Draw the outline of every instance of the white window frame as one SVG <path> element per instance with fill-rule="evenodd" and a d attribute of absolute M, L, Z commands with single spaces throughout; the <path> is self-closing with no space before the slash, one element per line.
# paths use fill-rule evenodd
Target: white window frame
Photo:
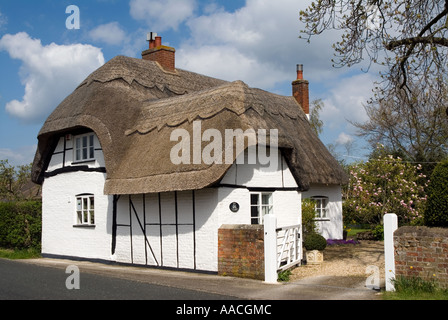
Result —
<path fill-rule="evenodd" d="M 95 160 L 95 133 L 88 133 L 86 134 L 78 135 L 74 137 L 73 148 L 73 152 L 74 162 L 92 161 Z"/>
<path fill-rule="evenodd" d="M 263 224 L 264 220 L 264 215 L 269 214 L 273 214 L 273 192 L 250 192 L 250 209 L 251 207 L 250 213 L 251 223 L 252 225 L 259 224 Z M 256 203 L 252 200 L 257 197 Z"/>
<path fill-rule="evenodd" d="M 329 203 L 329 198 L 325 196 L 313 196 L 315 197 L 310 198 L 315 201 L 316 219 L 329 219 L 328 213 L 329 213 L 328 207 Z"/>
<path fill-rule="evenodd" d="M 95 200 L 93 194 L 83 194 L 76 196 L 76 225 L 81 226 L 95 226 Z"/>

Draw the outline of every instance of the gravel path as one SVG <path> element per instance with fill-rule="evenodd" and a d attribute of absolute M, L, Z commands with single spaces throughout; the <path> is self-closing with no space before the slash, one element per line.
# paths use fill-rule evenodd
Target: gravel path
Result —
<path fill-rule="evenodd" d="M 361 244 L 333 245 L 329 246 L 323 251 L 324 261 L 321 265 L 303 265 L 292 270 L 290 281 L 295 281 L 320 276 L 328 276 L 325 284 L 330 285 L 350 287 L 355 287 L 366 280 L 368 276 L 373 273 L 365 271 L 367 267 L 372 265 L 379 267 L 380 285 L 384 286 L 384 245 L 383 241 L 361 241 Z"/>

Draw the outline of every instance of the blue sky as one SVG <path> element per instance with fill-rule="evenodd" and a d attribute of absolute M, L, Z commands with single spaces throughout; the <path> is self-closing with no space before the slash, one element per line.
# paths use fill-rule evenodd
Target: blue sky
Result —
<path fill-rule="evenodd" d="M 123 55 L 140 58 L 141 52 L 147 48 L 146 33 L 151 31 L 156 32 L 163 37 L 163 43 L 176 48 L 176 67 L 231 81 L 241 80 L 252 86 L 283 95 L 291 95 L 291 83 L 296 77 L 295 64 L 304 64 L 304 78 L 310 81 L 310 100 L 321 98 L 326 106 L 320 116 L 324 122 L 324 131 L 321 138 L 325 144 L 335 144 L 340 155 L 347 160 L 365 156 L 364 142 L 355 136 L 355 130 L 347 121 L 367 121 L 363 106 L 370 96 L 377 75 L 373 72 L 365 73 L 360 70 L 361 65 L 348 69 L 335 69 L 330 65 L 333 55 L 332 44 L 339 35 L 335 32 L 329 32 L 312 39 L 311 44 L 298 38 L 303 27 L 299 20 L 299 11 L 305 9 L 312 0 L 227 0 L 223 1 L 185 0 L 72 0 L 68 1 L 44 0 L 1 0 L 0 5 L 0 159 L 8 159 L 14 165 L 32 163 L 37 143 L 37 135 L 47 116 L 89 74 L 116 55 Z M 65 12 L 68 5 L 77 5 L 80 13 L 80 29 L 67 29 L 66 20 L 72 15 Z M 347 141 L 354 141 L 353 147 L 349 150 L 343 146 Z"/>

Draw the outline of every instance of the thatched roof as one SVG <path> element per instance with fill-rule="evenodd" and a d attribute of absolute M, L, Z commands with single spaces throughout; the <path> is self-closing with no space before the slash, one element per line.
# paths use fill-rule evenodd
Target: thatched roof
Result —
<path fill-rule="evenodd" d="M 165 72 L 154 62 L 120 56 L 113 59 L 93 73 L 69 96 L 62 102 L 48 118 L 38 136 L 39 143 L 33 167 L 33 180 L 41 183 L 52 152 L 60 135 L 81 127 L 92 129 L 98 136 L 105 156 L 107 175 L 105 194 L 131 194 L 199 189 L 217 184 L 232 164 L 173 164 L 170 160 L 170 151 L 177 142 L 169 141 L 173 129 L 185 129 L 193 137 L 193 121 L 201 120 L 202 132 L 207 129 L 217 129 L 224 134 L 224 129 L 267 129 L 277 129 L 279 134 L 279 146 L 301 190 L 307 190 L 312 183 L 341 184 L 347 180 L 344 172 L 312 130 L 304 113 L 294 98 L 276 95 L 262 90 L 250 88 L 240 80 L 232 83 L 177 69 L 175 73 Z"/>

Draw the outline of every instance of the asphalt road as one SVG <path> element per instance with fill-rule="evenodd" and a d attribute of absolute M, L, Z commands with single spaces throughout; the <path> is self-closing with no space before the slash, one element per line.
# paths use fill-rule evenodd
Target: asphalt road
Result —
<path fill-rule="evenodd" d="M 74 279 L 75 273 L 65 273 L 65 269 L 47 267 L 15 261 L 0 259 L 0 300 L 224 300 L 229 299 L 233 300 L 236 298 L 223 295 L 153 284 L 82 272 L 79 275 L 79 289 L 67 289 L 66 282 L 69 277 L 68 283 L 73 286 L 77 284 Z"/>

